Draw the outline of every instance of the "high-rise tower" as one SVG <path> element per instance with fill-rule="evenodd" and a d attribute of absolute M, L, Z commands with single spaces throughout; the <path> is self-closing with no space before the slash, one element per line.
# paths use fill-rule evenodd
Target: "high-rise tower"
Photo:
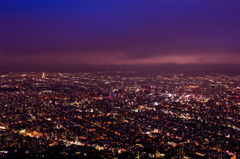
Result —
<path fill-rule="evenodd" d="M 45 73 L 43 71 L 42 78 L 45 78 Z"/>

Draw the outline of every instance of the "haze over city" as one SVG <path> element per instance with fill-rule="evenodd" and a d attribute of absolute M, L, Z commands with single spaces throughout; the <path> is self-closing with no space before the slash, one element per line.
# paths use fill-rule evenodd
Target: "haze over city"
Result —
<path fill-rule="evenodd" d="M 102 1 L 77 1 L 73 0 L 67 1 L 45 0 L 41 1 L 13 0 L 1 0 L 1 66 L 3 70 L 60 71 L 67 71 L 122 70 L 148 70 L 152 69 L 166 71 L 181 68 L 189 70 L 189 67 L 199 69 L 205 69 L 205 71 L 210 68 L 214 71 L 228 70 L 239 74 L 239 51 L 240 45 L 239 4 L 239 0 L 225 0 L 217 1 L 213 0 L 205 1 L 196 0 L 192 1 L 185 0 L 181 1 L 171 0 L 155 1 L 151 0 L 129 1 L 124 0 Z"/>

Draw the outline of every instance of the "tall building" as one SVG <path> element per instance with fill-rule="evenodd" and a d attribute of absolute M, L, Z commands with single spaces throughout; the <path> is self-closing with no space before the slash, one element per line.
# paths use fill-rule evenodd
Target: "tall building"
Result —
<path fill-rule="evenodd" d="M 42 78 L 45 78 L 45 73 L 43 71 Z"/>

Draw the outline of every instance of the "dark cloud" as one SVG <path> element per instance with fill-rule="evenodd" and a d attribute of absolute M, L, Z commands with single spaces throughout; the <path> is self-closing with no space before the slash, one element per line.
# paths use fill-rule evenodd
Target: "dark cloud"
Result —
<path fill-rule="evenodd" d="M 81 62 L 94 63 L 97 61 L 102 64 L 112 62 L 121 63 L 125 60 L 129 60 L 129 62 L 136 62 L 152 61 L 157 58 L 162 57 L 168 61 L 177 62 L 177 57 L 192 59 L 188 62 L 195 62 L 194 58 L 207 59 L 209 54 L 213 58 L 220 54 L 219 63 L 227 63 L 231 61 L 227 56 L 234 58 L 233 61 L 239 56 L 240 41 L 239 20 L 240 16 L 239 11 L 239 1 L 235 0 L 226 0 L 214 1 L 216 0 L 203 1 L 199 0 L 191 1 L 186 0 L 182 1 L 118 1 L 57 1 L 53 0 L 47 1 L 35 1 L 17 0 L 11 1 L 3 0 L 1 6 L 1 53 L 5 63 L 12 63 L 17 62 L 19 58 L 26 62 L 30 61 L 42 64 L 48 59 L 53 63 L 71 62 L 72 60 Z M 159 63 L 165 62 L 159 59 Z M 174 56 L 173 60 L 169 59 Z M 83 58 L 87 58 L 84 62 Z"/>

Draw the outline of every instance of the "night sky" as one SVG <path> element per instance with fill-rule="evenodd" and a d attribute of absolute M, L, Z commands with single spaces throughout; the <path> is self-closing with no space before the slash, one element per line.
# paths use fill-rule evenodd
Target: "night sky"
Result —
<path fill-rule="evenodd" d="M 240 61 L 240 0 L 234 0 L 147 0 L 94 0 L 81 0 L 77 1 L 69 0 L 1 0 L 1 36 L 1 53 L 0 60 L 2 68 L 27 68 L 46 69 L 46 66 L 58 68 L 64 67 L 68 69 L 80 67 L 111 65 L 117 66 L 132 65 L 157 65 L 161 64 L 186 65 L 192 64 L 205 65 L 209 64 L 224 65 L 239 65 Z"/>

